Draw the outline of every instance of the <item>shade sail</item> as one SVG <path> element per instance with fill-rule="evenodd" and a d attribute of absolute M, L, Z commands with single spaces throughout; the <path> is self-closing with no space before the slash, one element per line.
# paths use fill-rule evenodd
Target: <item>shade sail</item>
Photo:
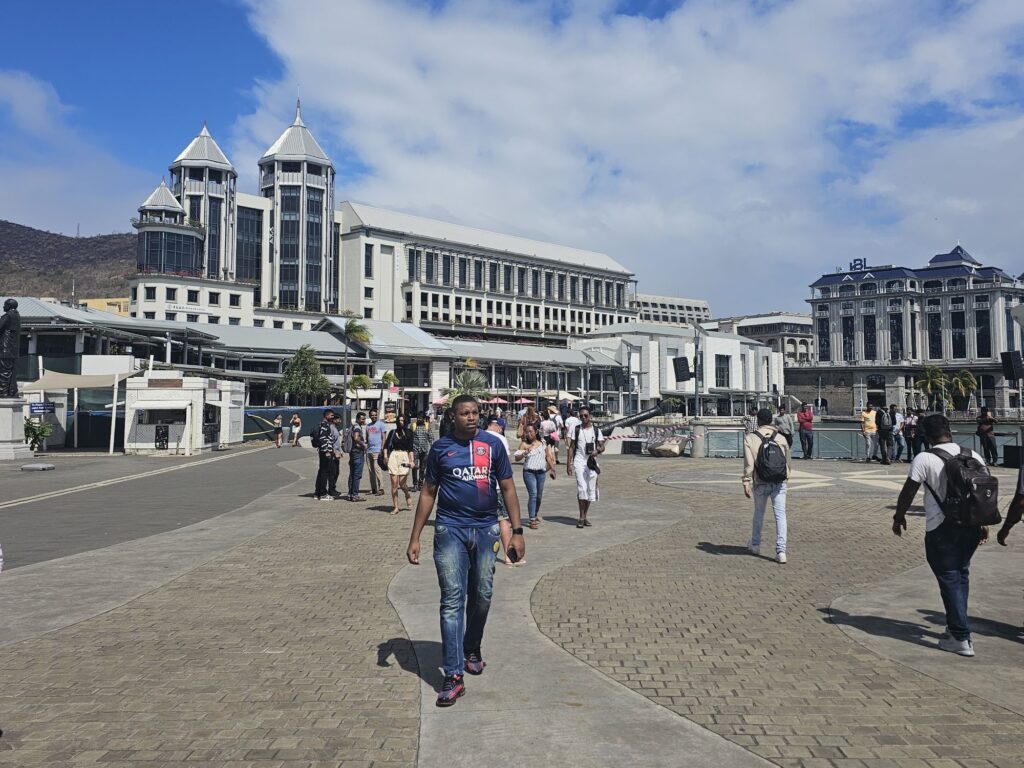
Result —
<path fill-rule="evenodd" d="M 50 371 L 45 371 L 42 377 L 36 381 L 19 387 L 24 392 L 33 392 L 56 391 L 79 389 L 102 389 L 114 387 L 115 381 L 121 382 L 130 377 L 135 375 L 135 372 L 125 373 L 89 375 L 69 374 Z"/>
<path fill-rule="evenodd" d="M 534 401 L 526 398 L 520 398 L 515 400 L 513 404 L 525 405 L 528 404 L 533 404 Z"/>

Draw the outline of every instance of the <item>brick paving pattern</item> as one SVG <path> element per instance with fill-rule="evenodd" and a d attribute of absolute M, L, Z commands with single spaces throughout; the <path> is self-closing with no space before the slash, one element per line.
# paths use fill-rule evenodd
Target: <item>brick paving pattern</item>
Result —
<path fill-rule="evenodd" d="M 320 505 L 272 534 L 247 543 L 159 589 L 106 614 L 46 636 L 0 649 L 1 764 L 21 767 L 74 765 L 215 766 L 222 768 L 414 766 L 419 735 L 420 688 L 415 658 L 400 621 L 387 599 L 387 585 L 402 563 L 410 516 L 393 519 L 344 502 Z"/>
<path fill-rule="evenodd" d="M 888 531 L 892 500 L 847 499 L 822 495 L 790 496 L 788 508 L 790 562 L 785 566 L 746 554 L 752 504 L 741 496 L 709 493 L 692 494 L 644 483 L 635 465 L 609 462 L 602 479 L 606 496 L 631 494 L 639 505 L 695 505 L 677 524 L 655 535 L 578 562 L 544 578 L 533 593 L 532 611 L 542 632 L 575 656 L 648 698 L 781 766 L 853 768 L 988 768 L 1024 765 L 1024 737 L 1021 716 L 863 649 L 827 620 L 831 599 L 923 563 L 920 517 L 910 538 L 898 539 Z M 773 550 L 774 527 L 769 510 L 765 525 L 765 551 Z M 971 663 L 950 655 L 949 664 Z"/>

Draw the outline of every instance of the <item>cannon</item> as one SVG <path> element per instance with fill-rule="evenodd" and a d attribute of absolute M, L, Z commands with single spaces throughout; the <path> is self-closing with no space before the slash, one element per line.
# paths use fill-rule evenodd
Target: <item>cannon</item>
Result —
<path fill-rule="evenodd" d="M 606 437 L 611 435 L 614 429 L 619 428 L 623 428 L 635 425 L 654 417 L 662 415 L 668 412 L 673 406 L 672 402 L 663 401 L 658 405 L 653 407 L 619 419 L 598 424 L 598 426 Z"/>

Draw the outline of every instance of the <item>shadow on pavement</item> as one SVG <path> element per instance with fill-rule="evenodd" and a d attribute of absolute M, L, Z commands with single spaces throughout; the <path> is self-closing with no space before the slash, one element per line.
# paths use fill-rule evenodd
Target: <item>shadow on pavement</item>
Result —
<path fill-rule="evenodd" d="M 437 641 L 412 641 L 406 638 L 393 638 L 378 644 L 377 666 L 382 667 L 391 667 L 389 659 L 393 656 L 395 660 L 404 671 L 415 674 L 435 690 L 440 690 L 443 680 L 443 676 L 440 668 L 442 658 L 441 643 Z"/>
<path fill-rule="evenodd" d="M 575 527 L 579 517 L 557 516 L 553 516 L 543 515 L 544 522 L 548 522 Z"/>
<path fill-rule="evenodd" d="M 970 616 L 970 625 L 972 634 L 1005 639 L 1016 642 L 1024 643 L 1024 628 L 1001 622 L 975 616 Z M 917 610 L 926 621 L 934 625 L 944 627 L 945 621 L 945 614 L 936 611 L 924 609 Z"/>
<path fill-rule="evenodd" d="M 746 546 L 729 544 L 717 544 L 709 542 L 699 542 L 696 546 L 696 548 L 709 554 L 718 555 L 739 555 L 752 556 Z"/>
<path fill-rule="evenodd" d="M 934 647 L 942 633 L 930 631 L 920 624 L 886 617 L 867 615 L 852 615 L 833 607 L 817 609 L 825 615 L 824 621 L 852 627 L 868 634 L 895 639 L 922 646 Z M 944 625 L 944 618 L 939 622 Z"/>

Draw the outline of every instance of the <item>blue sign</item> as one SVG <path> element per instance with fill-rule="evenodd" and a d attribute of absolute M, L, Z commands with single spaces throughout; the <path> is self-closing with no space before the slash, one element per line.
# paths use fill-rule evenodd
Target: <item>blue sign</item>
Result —
<path fill-rule="evenodd" d="M 33 402 L 29 404 L 30 414 L 35 415 L 50 414 L 54 414 L 56 409 L 56 404 L 52 402 Z"/>

